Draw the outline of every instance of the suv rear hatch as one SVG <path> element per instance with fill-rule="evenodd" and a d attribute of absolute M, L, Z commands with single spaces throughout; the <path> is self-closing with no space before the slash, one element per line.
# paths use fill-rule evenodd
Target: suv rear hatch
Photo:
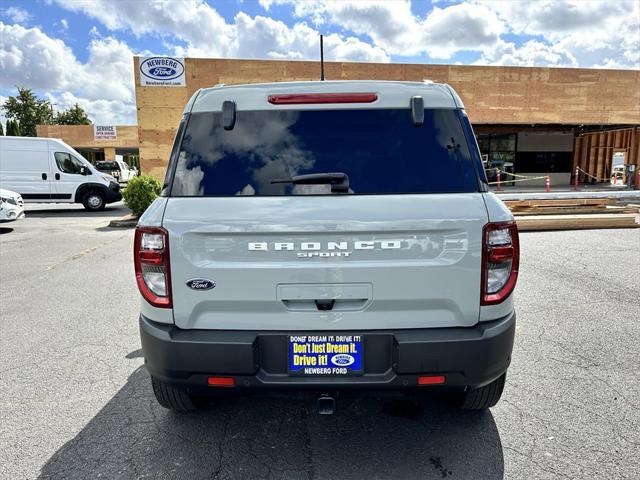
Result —
<path fill-rule="evenodd" d="M 403 108 L 390 108 L 379 101 L 364 105 L 340 105 L 340 108 L 302 108 L 298 105 L 272 106 L 266 102 L 258 109 L 233 111 L 233 128 L 225 128 L 222 111 L 194 111 L 183 118 L 168 177 L 168 197 L 163 222 L 169 238 L 174 322 L 183 329 L 276 330 L 296 331 L 385 329 L 472 326 L 479 322 L 482 231 L 488 218 L 463 125 L 466 119 L 457 108 L 424 108 L 424 121 L 416 124 L 408 95 Z M 348 177 L 348 190 L 328 184 L 326 173 L 334 173 Z M 311 184 L 295 179 L 306 174 L 317 174 Z M 192 288 L 198 279 L 207 280 L 208 289 Z"/>

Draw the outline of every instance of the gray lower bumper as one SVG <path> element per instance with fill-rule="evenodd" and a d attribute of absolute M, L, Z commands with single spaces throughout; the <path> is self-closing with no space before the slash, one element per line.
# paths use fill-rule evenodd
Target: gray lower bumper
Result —
<path fill-rule="evenodd" d="M 377 330 L 348 332 L 364 336 L 364 375 L 349 377 L 299 377 L 287 375 L 287 336 L 298 332 L 183 330 L 171 325 L 156 323 L 140 316 L 141 339 L 147 368 L 151 375 L 161 380 L 193 390 L 207 390 L 207 377 L 211 375 L 234 376 L 238 389 L 275 388 L 311 388 L 318 387 L 343 388 L 393 388 L 402 389 L 416 386 L 418 375 L 446 375 L 446 385 L 457 387 L 476 387 L 489 383 L 505 372 L 510 363 L 514 337 L 516 316 L 515 312 L 505 318 L 479 324 L 473 327 L 399 330 Z"/>

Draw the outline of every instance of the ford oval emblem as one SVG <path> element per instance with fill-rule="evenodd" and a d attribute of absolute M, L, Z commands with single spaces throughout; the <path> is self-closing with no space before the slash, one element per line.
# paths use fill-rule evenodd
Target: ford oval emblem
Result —
<path fill-rule="evenodd" d="M 140 64 L 140 70 L 141 74 L 154 80 L 171 80 L 181 76 L 184 72 L 184 65 L 177 59 L 166 57 L 153 57 L 145 60 Z"/>
<path fill-rule="evenodd" d="M 197 278 L 187 280 L 186 284 L 190 289 L 195 290 L 208 290 L 212 289 L 216 286 L 215 282 L 207 279 Z"/>
<path fill-rule="evenodd" d="M 336 354 L 338 355 L 334 355 L 331 359 L 331 363 L 332 363 L 337 366 L 345 367 L 351 365 L 355 362 L 355 358 L 351 355 L 347 354 Z"/>

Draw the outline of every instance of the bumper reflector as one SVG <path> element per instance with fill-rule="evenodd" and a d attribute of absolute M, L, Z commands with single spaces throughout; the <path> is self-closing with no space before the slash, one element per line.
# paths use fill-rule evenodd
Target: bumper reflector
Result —
<path fill-rule="evenodd" d="M 439 375 L 435 376 L 419 376 L 418 379 L 418 385 L 429 385 L 444 384 L 446 379 L 445 376 Z"/>
<path fill-rule="evenodd" d="M 231 377 L 216 377 L 210 376 L 207 380 L 209 386 L 222 387 L 235 387 L 235 379 Z"/>

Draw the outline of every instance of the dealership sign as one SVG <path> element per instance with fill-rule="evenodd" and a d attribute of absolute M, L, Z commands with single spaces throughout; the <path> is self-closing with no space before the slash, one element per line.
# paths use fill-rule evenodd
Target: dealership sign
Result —
<path fill-rule="evenodd" d="M 117 131 L 116 126 L 112 125 L 94 125 L 94 140 L 117 140 Z"/>
<path fill-rule="evenodd" d="M 159 57 L 148 57 L 144 58 L 139 58 L 140 86 L 185 86 L 185 71 L 183 58 Z"/>

